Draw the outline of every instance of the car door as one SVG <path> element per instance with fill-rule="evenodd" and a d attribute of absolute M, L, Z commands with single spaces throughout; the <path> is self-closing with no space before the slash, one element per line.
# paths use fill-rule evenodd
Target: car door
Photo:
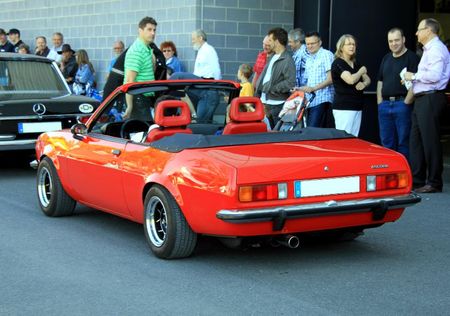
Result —
<path fill-rule="evenodd" d="M 67 167 L 69 180 L 81 203 L 116 214 L 127 215 L 128 213 L 125 201 L 122 185 L 123 180 L 121 166 L 121 161 L 120 157 L 124 152 L 127 141 L 126 139 L 93 133 L 89 133 L 80 140 L 68 151 L 67 157 Z"/>

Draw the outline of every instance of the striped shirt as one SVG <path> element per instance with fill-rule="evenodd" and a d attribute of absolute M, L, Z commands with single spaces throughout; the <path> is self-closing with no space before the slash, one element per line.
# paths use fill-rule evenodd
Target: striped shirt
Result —
<path fill-rule="evenodd" d="M 126 54 L 124 68 L 125 74 L 124 79 L 124 83 L 126 82 L 127 78 L 126 79 L 127 70 L 131 70 L 137 73 L 136 77 L 135 82 L 139 82 L 155 80 L 154 74 L 153 63 L 153 58 L 152 60 L 153 53 L 151 48 L 147 45 L 138 37 L 132 45 L 131 45 Z"/>

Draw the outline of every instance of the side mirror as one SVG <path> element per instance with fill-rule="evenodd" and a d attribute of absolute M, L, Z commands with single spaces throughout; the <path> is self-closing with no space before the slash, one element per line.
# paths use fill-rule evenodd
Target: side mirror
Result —
<path fill-rule="evenodd" d="M 84 139 L 84 135 L 87 135 L 87 126 L 81 123 L 76 123 L 78 124 L 74 124 L 71 128 L 71 133 L 72 133 L 74 138 L 79 140 L 83 140 Z"/>

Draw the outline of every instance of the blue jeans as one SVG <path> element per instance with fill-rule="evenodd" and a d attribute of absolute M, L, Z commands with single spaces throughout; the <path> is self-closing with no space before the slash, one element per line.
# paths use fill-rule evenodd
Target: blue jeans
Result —
<path fill-rule="evenodd" d="M 198 123 L 211 123 L 213 120 L 214 113 L 216 109 L 220 102 L 219 94 L 217 90 L 205 89 L 188 88 L 186 91 L 194 106 L 196 110 L 197 120 Z M 172 75 L 170 79 L 172 80 L 181 79 L 202 79 L 202 78 L 187 72 L 177 72 Z"/>
<path fill-rule="evenodd" d="M 385 147 L 400 152 L 407 158 L 409 157 L 409 141 L 411 126 L 411 119 L 412 105 L 406 105 L 402 99 L 398 101 L 384 101 L 378 105 L 378 113 L 381 143 Z"/>
<path fill-rule="evenodd" d="M 313 107 L 309 107 L 307 111 L 307 126 L 310 127 L 326 127 L 326 112 L 331 104 L 328 102 L 324 102 Z"/>

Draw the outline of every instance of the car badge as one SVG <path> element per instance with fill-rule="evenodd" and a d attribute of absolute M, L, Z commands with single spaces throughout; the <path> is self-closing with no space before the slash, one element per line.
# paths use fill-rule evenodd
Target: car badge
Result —
<path fill-rule="evenodd" d="M 33 105 L 33 112 L 38 115 L 41 116 L 46 113 L 46 108 L 44 104 L 40 103 L 37 103 Z"/>
<path fill-rule="evenodd" d="M 377 165 L 373 165 L 372 164 L 371 169 L 380 169 L 389 168 L 389 165 L 385 164 L 381 164 Z"/>
<path fill-rule="evenodd" d="M 91 104 L 85 103 L 83 103 L 79 105 L 79 111 L 82 113 L 89 113 L 93 112 L 94 108 Z"/>
<path fill-rule="evenodd" d="M 328 172 L 329 171 L 329 167 L 327 166 L 325 166 L 324 169 L 325 172 Z"/>

